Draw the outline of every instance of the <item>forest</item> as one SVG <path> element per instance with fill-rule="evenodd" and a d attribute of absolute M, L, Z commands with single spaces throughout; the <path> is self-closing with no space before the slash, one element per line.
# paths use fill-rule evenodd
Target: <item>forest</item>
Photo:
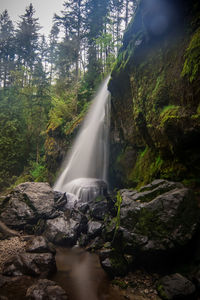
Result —
<path fill-rule="evenodd" d="M 88 1 L 74 1 L 70 0 L 63 3 L 63 9 L 59 15 L 55 14 L 49 36 L 41 36 L 39 20 L 35 16 L 35 11 L 32 3 L 28 6 L 15 27 L 7 10 L 3 11 L 0 16 L 0 104 L 1 108 L 0 129 L 0 189 L 3 190 L 8 187 L 26 181 L 48 181 L 53 182 L 59 165 L 71 142 L 71 135 L 82 119 L 90 104 L 91 96 L 100 82 L 111 70 L 121 43 L 123 33 L 134 13 L 137 1 L 100 1 L 96 0 Z M 55 147 L 59 147 L 51 135 L 59 136 L 63 144 L 60 153 L 52 157 L 52 153 L 56 152 Z"/>

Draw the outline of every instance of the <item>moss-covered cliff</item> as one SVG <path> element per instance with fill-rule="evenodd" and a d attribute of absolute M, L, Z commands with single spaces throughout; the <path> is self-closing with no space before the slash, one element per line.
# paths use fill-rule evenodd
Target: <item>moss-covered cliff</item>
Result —
<path fill-rule="evenodd" d="M 184 180 L 191 183 L 200 181 L 200 58 L 200 1 L 160 0 L 141 0 L 135 15 L 125 34 L 118 58 L 112 73 L 109 88 L 112 94 L 111 156 L 110 173 L 110 181 L 113 186 L 125 186 L 134 187 L 148 182 L 157 177 L 175 180 Z"/>

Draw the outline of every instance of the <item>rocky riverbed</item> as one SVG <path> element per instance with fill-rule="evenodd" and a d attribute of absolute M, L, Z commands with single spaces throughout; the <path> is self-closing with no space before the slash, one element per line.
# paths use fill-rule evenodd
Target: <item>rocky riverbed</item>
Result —
<path fill-rule="evenodd" d="M 200 285 L 199 274 L 199 246 L 197 241 L 199 216 L 197 202 L 192 191 L 186 188 L 182 184 L 163 180 L 156 180 L 138 191 L 128 190 L 119 190 L 116 194 L 110 195 L 105 190 L 104 195 L 86 203 L 78 201 L 71 195 L 54 192 L 47 183 L 24 183 L 15 188 L 9 195 L 5 196 L 1 206 L 0 216 L 4 226 L 0 243 L 1 251 L 1 269 L 0 284 L 3 296 L 12 299 L 10 286 L 19 286 L 23 287 L 17 299 L 39 299 L 38 294 L 42 295 L 40 299 L 46 299 L 48 293 L 48 299 L 68 299 L 69 295 L 65 286 L 52 280 L 57 269 L 56 264 L 56 253 L 55 246 L 71 247 L 78 245 L 98 255 L 98 268 L 103 271 L 101 266 L 107 274 L 106 282 L 110 282 L 105 299 L 115 299 L 118 293 L 120 299 L 166 299 L 188 299 L 198 299 Z M 19 236 L 6 238 L 5 227 L 12 229 L 12 236 L 16 231 Z M 97 294 L 96 299 L 104 299 Z M 179 267 L 187 266 L 184 270 Z M 47 294 L 43 293 L 46 288 Z"/>

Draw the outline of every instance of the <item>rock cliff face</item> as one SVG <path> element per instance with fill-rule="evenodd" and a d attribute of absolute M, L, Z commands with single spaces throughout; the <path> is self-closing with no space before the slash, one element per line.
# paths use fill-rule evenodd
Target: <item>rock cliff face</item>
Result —
<path fill-rule="evenodd" d="M 125 187 L 133 187 L 144 184 L 156 178 L 162 178 L 192 183 L 199 181 L 200 161 L 200 87 L 199 83 L 200 65 L 200 1 L 160 0 L 141 0 L 135 15 L 124 36 L 123 43 L 111 76 L 109 86 L 112 96 L 111 146 L 110 181 L 112 186 Z"/>

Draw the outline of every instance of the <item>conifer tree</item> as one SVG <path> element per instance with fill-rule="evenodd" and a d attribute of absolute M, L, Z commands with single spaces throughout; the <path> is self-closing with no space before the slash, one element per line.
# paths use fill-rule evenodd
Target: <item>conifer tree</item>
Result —
<path fill-rule="evenodd" d="M 12 21 L 11 21 L 7 10 L 5 10 L 0 16 L 0 86 L 4 86 L 5 87 L 11 83 L 10 78 L 10 71 L 15 68 L 14 67 L 14 60 L 15 56 L 14 49 L 14 27 Z"/>
<path fill-rule="evenodd" d="M 18 27 L 16 33 L 17 54 L 18 56 L 18 67 L 22 65 L 25 69 L 26 71 L 25 78 L 25 82 L 29 82 L 31 79 L 31 72 L 33 71 L 34 65 L 37 60 L 38 51 L 39 45 L 39 31 L 40 27 L 38 23 L 38 18 L 34 18 L 35 11 L 32 4 L 30 4 L 26 9 L 25 14 L 21 16 L 20 17 L 21 21 L 18 23 Z"/>

